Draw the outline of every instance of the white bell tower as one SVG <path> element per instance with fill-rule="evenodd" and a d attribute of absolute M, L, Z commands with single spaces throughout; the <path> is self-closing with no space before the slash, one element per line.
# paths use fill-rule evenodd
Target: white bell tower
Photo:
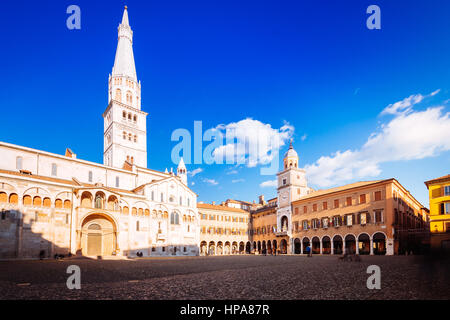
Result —
<path fill-rule="evenodd" d="M 305 170 L 298 168 L 299 157 L 297 153 L 294 149 L 291 141 L 289 149 L 285 155 L 283 162 L 283 170 L 277 174 L 278 180 L 278 187 L 277 191 L 278 195 L 277 220 L 277 226 L 278 232 L 286 232 L 288 236 L 292 236 L 292 214 L 291 206 L 292 202 L 298 200 L 299 198 L 308 194 L 310 189 L 307 185 L 306 174 Z"/>
<path fill-rule="evenodd" d="M 147 113 L 141 110 L 141 84 L 137 78 L 133 50 L 133 32 L 129 24 L 127 7 L 125 6 L 122 21 L 118 28 L 118 42 L 113 70 L 109 77 L 109 83 L 108 106 L 106 110 L 103 114 L 104 122 L 104 164 L 108 166 L 119 168 L 123 168 L 126 162 L 142 167 L 147 168 L 147 144 L 146 121 Z"/>

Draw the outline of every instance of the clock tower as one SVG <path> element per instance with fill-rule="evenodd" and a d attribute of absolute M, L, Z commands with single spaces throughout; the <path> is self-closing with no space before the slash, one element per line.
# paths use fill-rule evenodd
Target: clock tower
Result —
<path fill-rule="evenodd" d="M 278 186 L 277 192 L 278 194 L 277 221 L 277 233 L 280 235 L 285 235 L 291 238 L 292 232 L 292 214 L 291 203 L 306 195 L 310 192 L 310 188 L 307 185 L 306 176 L 306 172 L 298 167 L 299 158 L 297 153 L 294 149 L 291 141 L 289 149 L 285 155 L 283 161 L 283 169 L 277 174 Z"/>

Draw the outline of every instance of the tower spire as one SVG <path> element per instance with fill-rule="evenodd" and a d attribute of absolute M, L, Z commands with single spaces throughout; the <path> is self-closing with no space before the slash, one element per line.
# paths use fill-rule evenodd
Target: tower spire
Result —
<path fill-rule="evenodd" d="M 123 76 L 128 77 L 137 82 L 137 78 L 134 57 L 132 45 L 133 43 L 133 32 L 129 24 L 129 20 L 127 6 L 125 6 L 122 21 L 118 28 L 118 42 L 113 70 L 112 71 L 112 76 Z"/>

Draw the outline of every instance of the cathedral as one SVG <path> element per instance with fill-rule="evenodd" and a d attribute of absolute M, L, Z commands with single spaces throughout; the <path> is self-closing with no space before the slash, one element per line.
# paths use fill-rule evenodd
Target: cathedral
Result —
<path fill-rule="evenodd" d="M 72 150 L 67 149 L 64 156 L 7 143 L 0 142 L 1 157 L 0 162 L 0 259 L 11 258 L 46 258 L 58 255 L 111 256 L 187 256 L 198 255 L 199 232 L 198 227 L 197 195 L 188 187 L 185 163 L 180 161 L 176 172 L 160 172 L 147 168 L 147 142 L 146 121 L 147 113 L 141 110 L 141 84 L 137 77 L 133 52 L 133 32 L 129 24 L 127 8 L 125 8 L 122 21 L 118 28 L 118 44 L 113 68 L 109 78 L 109 92 L 108 105 L 103 113 L 104 123 L 104 164 L 99 164 L 79 159 Z"/>

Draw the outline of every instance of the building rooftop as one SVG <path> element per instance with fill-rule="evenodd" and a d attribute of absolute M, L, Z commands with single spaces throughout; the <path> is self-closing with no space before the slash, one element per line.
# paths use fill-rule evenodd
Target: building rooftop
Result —
<path fill-rule="evenodd" d="M 442 182 L 449 181 L 450 181 L 450 174 L 437 178 L 431 180 L 425 181 L 425 185 L 426 185 L 428 189 L 429 185 Z"/>

